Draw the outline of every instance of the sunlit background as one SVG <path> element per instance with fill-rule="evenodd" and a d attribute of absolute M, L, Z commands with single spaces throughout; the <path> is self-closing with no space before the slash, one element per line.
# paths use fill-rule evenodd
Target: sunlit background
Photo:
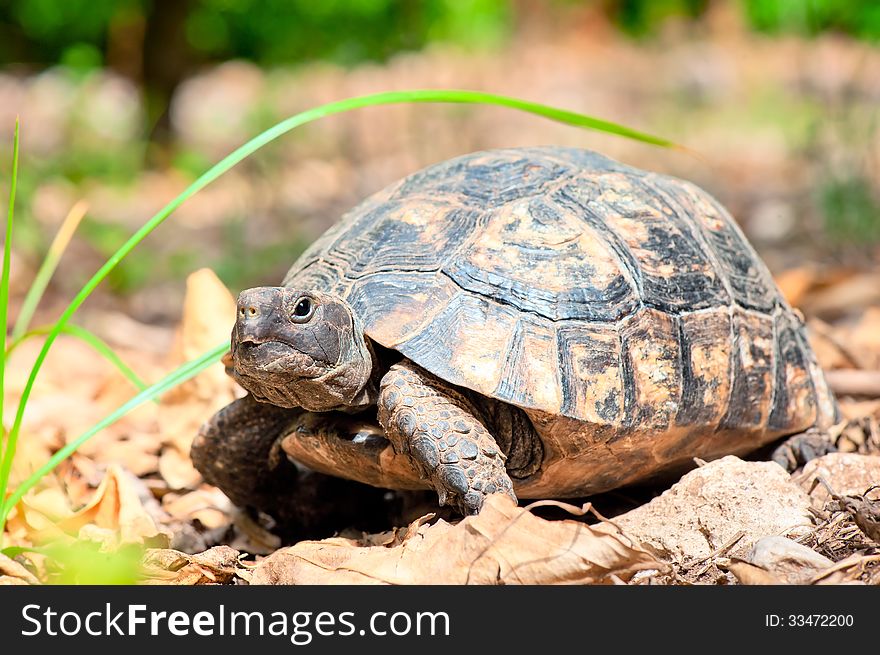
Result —
<path fill-rule="evenodd" d="M 88 214 L 64 258 L 42 311 L 49 317 L 139 225 L 220 157 L 273 123 L 297 111 L 343 97 L 384 90 L 432 87 L 467 88 L 514 95 L 581 111 L 674 139 L 700 152 L 701 158 L 562 126 L 497 108 L 449 106 L 387 106 L 331 118 L 285 137 L 235 169 L 187 204 L 114 272 L 110 283 L 90 305 L 119 308 L 141 322 L 164 323 L 178 318 L 185 274 L 210 265 L 232 289 L 277 281 L 304 246 L 358 201 L 394 180 L 432 162 L 481 148 L 555 144 L 589 147 L 637 166 L 687 177 L 714 193 L 731 209 L 776 273 L 804 263 L 862 266 L 877 256 L 880 237 L 880 4 L 873 0 L 601 0 L 593 2 L 522 0 L 324 0 L 8 0 L 0 7 L 0 185 L 8 185 L 14 119 L 22 117 L 22 155 L 13 272 L 13 297 L 22 295 L 61 221 L 79 200 L 88 202 Z"/>

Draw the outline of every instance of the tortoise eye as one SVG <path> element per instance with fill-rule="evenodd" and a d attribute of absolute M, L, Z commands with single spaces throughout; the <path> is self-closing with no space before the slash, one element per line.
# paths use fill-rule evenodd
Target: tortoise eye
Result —
<path fill-rule="evenodd" d="M 292 318 L 294 321 L 299 323 L 308 321 L 311 317 L 314 310 L 314 306 L 311 300 L 306 297 L 302 297 L 297 303 L 294 309 Z"/>

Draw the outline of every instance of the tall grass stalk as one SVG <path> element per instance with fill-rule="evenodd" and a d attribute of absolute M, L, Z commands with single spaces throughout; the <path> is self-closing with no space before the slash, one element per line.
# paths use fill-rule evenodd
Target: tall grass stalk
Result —
<path fill-rule="evenodd" d="M 11 248 L 13 219 L 18 170 L 20 126 L 20 121 L 16 117 L 13 142 L 13 156 L 7 217 L 2 268 L 0 275 L 0 329 L 0 353 L 5 353 L 8 312 Z M 4 418 L 5 370 L 6 359 L 4 355 L 4 360 L 0 368 L 0 455 L 4 455 L 9 448 Z M 6 488 L 5 481 L 0 487 L 0 500 L 2 500 Z M 2 535 L 2 528 L 0 528 L 0 535 Z"/>
<path fill-rule="evenodd" d="M 250 155 L 277 138 L 297 127 L 325 117 L 363 107 L 407 103 L 449 103 L 494 105 L 519 110 L 570 125 L 614 134 L 659 146 L 683 149 L 672 141 L 632 129 L 622 125 L 582 114 L 524 100 L 494 94 L 463 90 L 434 90 L 428 89 L 378 93 L 332 102 L 297 114 L 282 121 L 235 150 L 199 177 L 179 195 L 153 216 L 121 246 L 79 291 L 49 332 L 32 368 L 21 397 L 0 466 L 0 498 L 4 498 L 24 412 L 35 380 L 52 345 L 72 316 L 94 290 L 132 249 L 171 215 L 181 204 Z M 39 477 L 32 476 L 18 487 L 12 497 L 19 498 L 42 477 L 75 449 L 67 446 L 39 470 Z M 179 371 L 196 362 L 201 362 L 202 369 L 222 356 L 222 350 L 215 350 L 182 367 Z M 109 418 L 71 444 L 78 446 L 98 430 L 113 422 Z M 11 503 L 6 502 L 0 515 L 0 539 Z M 118 410 L 112 416 L 118 418 Z M 64 451 L 64 457 L 56 457 Z M 9 248 L 9 233 L 6 248 Z"/>
<path fill-rule="evenodd" d="M 77 228 L 87 211 L 88 205 L 84 200 L 79 200 L 69 211 L 51 244 L 43 261 L 28 290 L 18 314 L 12 333 L 12 340 L 19 338 L 26 332 L 31 319 L 63 254 L 70 242 Z"/>

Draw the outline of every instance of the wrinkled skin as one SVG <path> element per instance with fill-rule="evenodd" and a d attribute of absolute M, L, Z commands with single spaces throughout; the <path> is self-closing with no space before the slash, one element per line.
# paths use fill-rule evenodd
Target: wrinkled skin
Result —
<path fill-rule="evenodd" d="M 358 411 L 376 403 L 377 387 L 373 378 L 374 358 L 354 317 L 344 300 L 315 291 L 306 293 L 280 287 L 263 287 L 243 291 L 238 300 L 238 317 L 231 338 L 233 375 L 242 386 L 251 392 L 256 400 L 285 408 L 300 407 L 309 411 Z"/>

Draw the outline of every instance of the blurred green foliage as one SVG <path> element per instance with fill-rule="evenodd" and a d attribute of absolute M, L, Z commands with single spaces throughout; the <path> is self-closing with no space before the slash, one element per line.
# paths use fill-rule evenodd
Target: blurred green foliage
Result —
<path fill-rule="evenodd" d="M 111 551 L 102 551 L 98 543 L 82 540 L 78 540 L 68 544 L 54 544 L 46 549 L 49 558 L 47 564 L 51 584 L 72 585 L 134 585 L 141 579 L 141 564 L 144 548 L 138 545 L 126 545 Z"/>
<path fill-rule="evenodd" d="M 628 33 L 637 36 L 644 36 L 653 32 L 668 19 L 675 17 L 694 19 L 701 17 L 708 8 L 708 0 L 614 0 L 609 4 L 611 16 L 622 29 Z"/>
<path fill-rule="evenodd" d="M 819 190 L 819 200 L 822 211 L 825 231 L 837 244 L 849 245 L 854 244 L 872 244 L 880 242 L 880 203 L 869 180 L 856 173 L 844 176 L 828 177 Z"/>
<path fill-rule="evenodd" d="M 98 66 L 120 48 L 113 39 L 126 39 L 139 34 L 146 39 L 154 32 L 168 33 L 162 24 L 169 21 L 169 10 L 173 5 L 183 24 L 181 32 L 187 49 L 200 59 L 246 58 L 268 65 L 319 59 L 349 64 L 365 60 L 381 60 L 398 51 L 418 48 L 433 40 L 452 41 L 466 45 L 495 44 L 507 34 L 512 21 L 512 2 L 505 0 L 426 0 L 418 3 L 399 0 L 182 0 L 173 3 L 158 0 L 9 0 L 0 4 L 0 62 L 25 62 L 41 64 L 60 62 L 79 67 Z"/>
<path fill-rule="evenodd" d="M 199 0 L 186 19 L 187 41 L 197 50 L 213 57 L 245 57 L 268 65 L 314 59 L 329 60 L 344 64 L 373 59 L 383 59 L 397 51 L 421 47 L 430 40 L 447 40 L 472 45 L 496 40 L 504 34 L 510 19 L 510 8 L 507 0 L 432 0 L 416 3 L 393 0 L 243 0 Z"/>
<path fill-rule="evenodd" d="M 829 31 L 836 31 L 869 40 L 880 39 L 880 2 L 876 0 L 727 0 L 739 4 L 749 26 L 754 30 L 770 33 L 793 33 L 813 35 Z M 669 18 L 698 19 L 710 9 L 710 0 L 612 0 L 608 3 L 609 13 L 626 32 L 639 36 L 650 34 Z"/>
<path fill-rule="evenodd" d="M 161 38 L 178 53 L 183 48 L 197 61 L 246 58 L 268 66 L 320 59 L 349 65 L 364 60 L 381 60 L 401 50 L 417 49 L 434 40 L 449 41 L 469 46 L 497 45 L 508 35 L 524 3 L 512 0 L 299 0 L 7 0 L 0 4 L 0 63 L 19 62 L 46 64 L 61 62 L 72 67 L 90 68 L 133 52 L 131 40 Z M 834 30 L 869 39 L 880 38 L 880 3 L 876 0 L 727 0 L 739 5 L 748 23 L 757 31 L 813 33 Z M 648 35 L 669 18 L 699 19 L 710 9 L 710 0 L 593 0 L 597 5 L 626 32 L 636 35 Z M 548 4 L 569 5 L 584 4 L 570 0 L 551 0 Z"/>
<path fill-rule="evenodd" d="M 813 35 L 828 31 L 837 31 L 869 40 L 877 40 L 880 36 L 880 2 L 876 0 L 742 0 L 749 23 L 754 29 L 771 33 L 792 32 Z"/>

